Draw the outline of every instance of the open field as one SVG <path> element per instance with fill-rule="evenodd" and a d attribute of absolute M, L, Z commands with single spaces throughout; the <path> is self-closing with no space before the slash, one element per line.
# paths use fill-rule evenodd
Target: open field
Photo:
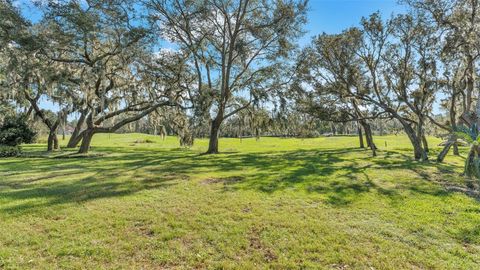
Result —
<path fill-rule="evenodd" d="M 103 268 L 144 269 L 226 268 L 245 269 L 271 268 L 278 269 L 476 269 L 480 263 L 480 204 L 476 199 L 461 192 L 465 185 L 461 174 L 464 158 L 449 155 L 444 164 L 413 162 L 407 138 L 402 136 L 375 137 L 380 150 L 378 157 L 372 158 L 370 151 L 357 149 L 357 137 L 333 137 L 301 140 L 273 138 L 251 139 L 220 139 L 221 154 L 211 156 L 199 155 L 206 149 L 207 140 L 197 140 L 192 150 L 179 149 L 177 138 L 170 137 L 163 141 L 157 137 L 140 134 L 116 135 L 95 135 L 91 158 L 73 158 L 63 153 L 43 154 L 44 145 L 23 146 L 30 157 L 0 159 L 0 269 L 99 269 Z M 429 138 L 433 153 L 438 152 L 439 139 Z"/>

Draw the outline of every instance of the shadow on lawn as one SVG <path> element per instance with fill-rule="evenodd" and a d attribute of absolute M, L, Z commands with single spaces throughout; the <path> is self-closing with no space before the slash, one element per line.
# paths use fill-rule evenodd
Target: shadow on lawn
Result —
<path fill-rule="evenodd" d="M 289 152 L 278 152 L 274 154 L 264 154 L 260 153 L 232 155 L 220 160 L 218 167 L 223 171 L 228 170 L 236 171 L 246 167 L 255 169 L 255 173 L 246 174 L 242 181 L 224 182 L 224 191 L 247 190 L 255 190 L 268 193 L 292 189 L 299 190 L 303 189 L 308 192 L 326 195 L 328 203 L 338 206 L 346 205 L 359 198 L 362 193 L 375 192 L 397 202 L 405 196 L 405 192 L 421 193 L 436 196 L 445 196 L 450 193 L 438 184 L 438 179 L 445 179 L 445 173 L 453 177 L 457 177 L 454 166 L 446 164 L 437 164 L 429 162 L 422 163 L 413 160 L 407 155 L 393 151 L 385 151 L 377 158 L 369 157 L 367 151 L 356 148 L 347 149 L 304 150 Z M 374 174 L 376 170 L 381 170 L 386 174 L 378 176 Z M 377 179 L 371 179 L 373 174 Z M 181 166 L 176 168 L 182 170 Z"/>
<path fill-rule="evenodd" d="M 58 158 L 34 158 L 14 159 L 2 162 L 0 168 L 0 179 L 7 177 L 7 180 L 0 180 L 0 198 L 6 199 L 13 205 L 0 207 L 0 211 L 16 214 L 61 204 L 72 203 L 79 203 L 102 198 L 120 197 L 151 189 L 166 188 L 197 174 L 224 174 L 229 171 L 236 181 L 210 181 L 216 184 L 223 182 L 223 191 L 252 190 L 268 193 L 291 189 L 298 189 L 325 195 L 328 203 L 338 206 L 346 205 L 359 198 L 361 194 L 375 192 L 389 198 L 394 202 L 401 200 L 405 191 L 439 196 L 450 194 L 442 186 L 430 183 L 440 178 L 446 179 L 445 174 L 454 175 L 455 168 L 451 165 L 446 164 L 422 163 L 414 161 L 408 156 L 396 151 L 385 151 L 377 158 L 369 157 L 369 152 L 357 148 L 339 149 L 306 150 L 260 153 L 231 153 L 216 155 L 201 155 L 197 152 L 181 150 L 170 150 L 123 148 L 95 148 L 106 155 L 86 159 Z M 371 179 L 377 169 L 395 174 L 401 171 L 407 173 L 403 178 L 413 177 L 410 179 L 381 179 Z M 382 181 L 387 183 L 384 188 Z"/>
<path fill-rule="evenodd" d="M 24 158 L 0 163 L 0 197 L 9 202 L 2 207 L 0 204 L 0 211 L 6 212 L 10 214 L 21 214 L 56 205 L 71 203 L 80 203 L 96 199 L 118 197 L 134 194 L 143 190 L 165 188 L 174 185 L 176 181 L 188 179 L 186 175 L 170 172 L 166 170 L 153 175 L 143 169 L 140 160 L 143 155 L 127 155 L 123 157 L 109 157 L 78 159 L 67 158 L 63 159 L 56 158 Z M 161 160 L 160 162 L 175 159 L 170 156 Z"/>

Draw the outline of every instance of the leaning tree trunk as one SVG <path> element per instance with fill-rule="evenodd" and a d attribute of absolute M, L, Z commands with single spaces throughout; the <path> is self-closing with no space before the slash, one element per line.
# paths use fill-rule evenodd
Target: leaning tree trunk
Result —
<path fill-rule="evenodd" d="M 377 151 L 377 148 L 373 140 L 373 137 L 370 125 L 365 121 L 361 121 L 361 125 L 362 125 L 364 130 L 367 143 L 367 146 L 371 149 L 373 157 L 377 156 L 376 149 Z"/>
<path fill-rule="evenodd" d="M 454 145 L 454 142 L 450 141 L 447 141 L 444 147 L 437 157 L 437 162 L 443 162 L 443 161 L 448 153 L 450 148 Z M 457 150 L 458 152 L 458 147 Z"/>
<path fill-rule="evenodd" d="M 79 133 L 81 134 L 77 134 L 77 136 L 73 137 L 70 138 L 68 144 L 67 143 L 67 148 L 73 148 L 77 147 L 78 143 L 79 144 L 83 137 L 83 133 Z"/>
<path fill-rule="evenodd" d="M 426 153 L 429 153 L 429 149 L 428 142 L 424 134 L 422 137 L 422 142 L 424 150 Z"/>
<path fill-rule="evenodd" d="M 458 145 L 456 136 L 452 135 L 451 135 L 446 142 L 443 149 L 442 150 L 437 157 L 437 162 L 443 162 L 451 147 L 453 146 L 454 148 L 453 153 L 455 154 L 453 155 L 458 155 Z"/>
<path fill-rule="evenodd" d="M 359 123 L 357 123 L 358 133 L 359 138 L 360 148 L 365 148 L 363 137 L 362 129 Z"/>
<path fill-rule="evenodd" d="M 67 144 L 67 148 L 74 148 L 78 145 L 82 138 L 82 134 L 80 134 L 81 129 L 85 121 L 86 117 L 86 112 L 82 112 L 73 132 Z"/>
<path fill-rule="evenodd" d="M 92 138 L 94 134 L 94 130 L 90 129 L 88 129 L 83 132 L 81 147 L 80 145 L 80 147 L 78 153 L 88 153 L 92 139 Z"/>

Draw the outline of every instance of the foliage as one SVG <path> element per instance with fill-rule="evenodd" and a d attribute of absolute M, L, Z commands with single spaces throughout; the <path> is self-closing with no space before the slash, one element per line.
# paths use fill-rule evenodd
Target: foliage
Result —
<path fill-rule="evenodd" d="M 480 138 L 478 128 L 476 124 L 474 124 L 469 128 L 463 125 L 460 125 L 455 128 L 454 134 L 458 137 L 464 140 L 468 143 L 472 145 L 476 142 L 480 142 Z"/>
<path fill-rule="evenodd" d="M 293 73 L 289 62 L 297 40 L 300 36 L 306 19 L 307 2 L 301 0 L 279 1 L 224 1 L 218 2 L 214 0 L 198 1 L 172 0 L 149 0 L 147 5 L 152 12 L 151 19 L 161 26 L 159 32 L 161 37 L 177 45 L 191 64 L 191 73 L 195 75 L 195 81 L 181 82 L 188 89 L 192 112 L 192 123 L 211 120 L 210 140 L 211 144 L 208 153 L 218 153 L 218 138 L 221 127 L 225 120 L 256 103 L 265 100 L 277 90 L 288 84 Z"/>
<path fill-rule="evenodd" d="M 438 90 L 436 79 L 438 78 L 438 39 L 434 28 L 421 17 L 415 17 L 411 15 L 398 15 L 389 20 L 384 21 L 379 13 L 375 13 L 361 20 L 360 26 L 348 29 L 339 34 L 322 34 L 314 38 L 310 46 L 304 49 L 298 61 L 301 66 L 298 85 L 304 85 L 300 102 L 305 111 L 324 120 L 337 121 L 357 121 L 364 126 L 366 136 L 370 136 L 366 121 L 384 115 L 400 122 L 411 141 L 414 151 L 414 157 L 419 160 L 427 160 L 428 146 L 422 143 L 425 132 L 425 126 Z"/>
<path fill-rule="evenodd" d="M 32 130 L 30 126 L 27 122 L 25 116 L 13 116 L 5 119 L 4 123 L 0 127 L 0 145 L 15 146 L 25 143 L 32 143 L 34 140 L 36 135 L 35 131 Z"/>
<path fill-rule="evenodd" d="M 470 150 L 466 159 L 465 162 L 464 172 L 465 176 L 473 178 L 480 180 L 480 136 L 477 125 L 473 124 L 470 128 L 462 125 L 456 127 L 456 131 L 454 133 L 457 137 L 469 143 L 470 147 Z"/>
<path fill-rule="evenodd" d="M 21 153 L 21 147 L 17 145 L 18 146 L 0 145 L 0 157 L 15 157 L 20 155 Z"/>

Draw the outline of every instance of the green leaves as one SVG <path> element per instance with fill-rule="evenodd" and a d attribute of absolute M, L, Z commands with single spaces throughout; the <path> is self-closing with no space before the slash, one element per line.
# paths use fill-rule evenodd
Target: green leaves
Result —
<path fill-rule="evenodd" d="M 17 116 L 15 117 L 10 117 L 6 118 L 2 126 L 0 126 L 0 145 L 16 146 L 25 143 L 31 143 L 34 141 L 36 134 L 28 124 L 23 116 Z"/>
<path fill-rule="evenodd" d="M 455 128 L 454 133 L 458 138 L 463 140 L 469 143 L 470 144 L 472 144 L 480 142 L 480 138 L 477 125 L 473 124 L 470 128 L 463 125 L 461 125 Z"/>

